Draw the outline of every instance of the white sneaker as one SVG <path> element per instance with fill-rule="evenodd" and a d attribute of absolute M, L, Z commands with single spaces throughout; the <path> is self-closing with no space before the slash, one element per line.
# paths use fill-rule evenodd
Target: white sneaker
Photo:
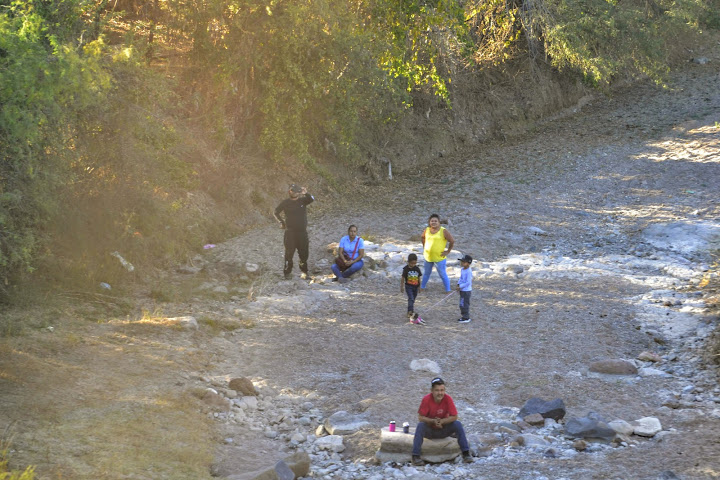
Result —
<path fill-rule="evenodd" d="M 457 322 L 463 324 L 472 322 L 470 318 L 465 319 L 461 318 L 457 320 Z"/>

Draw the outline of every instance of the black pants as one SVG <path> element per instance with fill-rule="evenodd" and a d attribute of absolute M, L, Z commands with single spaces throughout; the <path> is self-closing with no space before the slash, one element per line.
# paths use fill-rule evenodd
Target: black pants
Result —
<path fill-rule="evenodd" d="M 302 272 L 307 273 L 308 270 L 307 261 L 309 254 L 309 240 L 307 232 L 303 230 L 292 230 L 286 229 L 284 235 L 285 256 L 284 273 L 285 275 L 291 273 L 293 266 L 293 259 L 296 249 L 299 257 L 299 267 Z"/>
<path fill-rule="evenodd" d="M 470 318 L 469 313 L 470 305 L 471 291 L 460 291 L 460 298 L 459 305 L 461 313 L 462 319 L 466 319 Z"/>

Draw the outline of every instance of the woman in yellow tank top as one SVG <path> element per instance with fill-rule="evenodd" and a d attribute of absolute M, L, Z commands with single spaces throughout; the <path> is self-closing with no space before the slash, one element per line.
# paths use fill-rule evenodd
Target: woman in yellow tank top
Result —
<path fill-rule="evenodd" d="M 423 274 L 420 288 L 425 289 L 434 265 L 436 267 L 445 287 L 446 292 L 450 292 L 450 282 L 446 272 L 446 258 L 454 246 L 454 239 L 450 233 L 444 228 L 440 226 L 440 219 L 438 214 L 432 214 L 428 220 L 428 226 L 424 231 L 422 235 L 423 252 L 425 261 Z"/>

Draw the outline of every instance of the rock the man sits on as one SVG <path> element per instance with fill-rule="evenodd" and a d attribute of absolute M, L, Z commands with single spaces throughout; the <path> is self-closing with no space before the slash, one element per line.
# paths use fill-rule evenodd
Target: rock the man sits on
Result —
<path fill-rule="evenodd" d="M 465 462 L 469 463 L 473 461 L 469 451 L 469 445 L 462 424 L 458 420 L 458 413 L 452 398 L 446 394 L 445 384 L 442 378 L 436 377 L 431 382 L 431 393 L 423 397 L 418 411 L 419 421 L 415 431 L 412 454 L 412 464 L 417 465 L 423 465 L 424 461 L 420 458 L 423 439 L 438 439 L 452 436 L 456 437 Z"/>

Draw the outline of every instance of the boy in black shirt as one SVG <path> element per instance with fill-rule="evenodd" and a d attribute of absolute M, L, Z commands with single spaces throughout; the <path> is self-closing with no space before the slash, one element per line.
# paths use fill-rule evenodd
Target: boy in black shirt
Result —
<path fill-rule="evenodd" d="M 414 303 L 418 293 L 422 274 L 421 270 L 417 266 L 417 255 L 413 253 L 408 255 L 407 264 L 403 269 L 401 279 L 401 292 L 406 292 L 408 299 L 408 309 L 407 316 L 412 323 L 419 324 L 424 323 L 423 321 L 418 315 L 414 314 Z"/>
<path fill-rule="evenodd" d="M 285 230 L 284 237 L 285 254 L 284 275 L 286 279 L 290 279 L 293 266 L 293 257 L 296 249 L 298 251 L 299 261 L 299 267 L 301 271 L 301 278 L 308 279 L 308 268 L 307 261 L 309 254 L 309 241 L 307 231 L 307 217 L 306 206 L 314 201 L 314 197 L 307 193 L 306 188 L 293 184 L 288 191 L 289 197 L 281 202 L 274 211 L 275 218 L 280 222 L 281 228 Z M 284 211 L 284 218 L 279 214 Z"/>

